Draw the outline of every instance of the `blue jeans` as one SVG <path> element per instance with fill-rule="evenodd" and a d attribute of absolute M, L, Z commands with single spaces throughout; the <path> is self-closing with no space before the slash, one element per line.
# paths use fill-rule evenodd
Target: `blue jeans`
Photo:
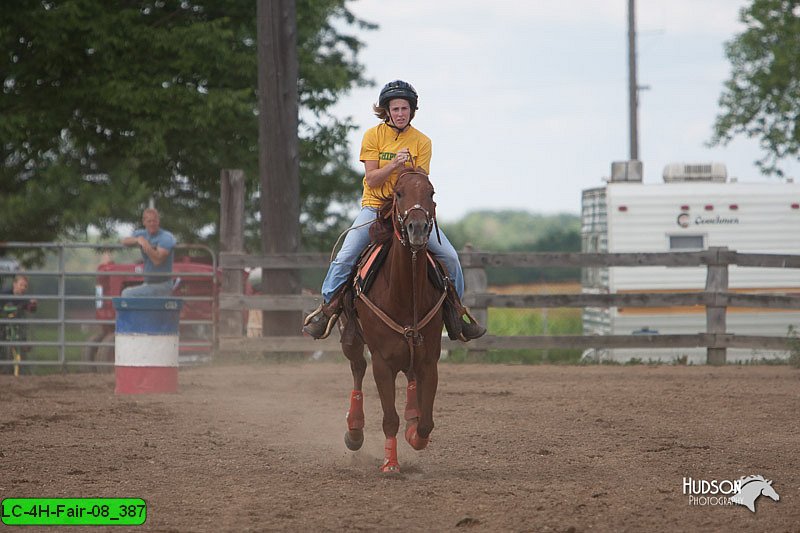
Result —
<path fill-rule="evenodd" d="M 145 283 L 141 285 L 124 288 L 120 296 L 125 297 L 167 297 L 171 296 L 173 283 L 170 279 L 166 281 L 155 283 Z"/>
<path fill-rule="evenodd" d="M 349 231 L 345 237 L 342 247 L 331 264 L 322 285 L 322 293 L 325 304 L 330 302 L 331 297 L 339 287 L 347 281 L 360 254 L 369 243 L 369 228 L 376 218 L 376 209 L 368 207 L 363 207 L 350 228 L 360 227 Z M 428 244 L 428 248 L 434 256 L 443 263 L 448 272 L 448 276 L 452 279 L 459 298 L 463 297 L 464 285 L 464 279 L 457 252 L 440 229 L 441 245 L 438 241 L 434 230 L 431 235 Z"/>

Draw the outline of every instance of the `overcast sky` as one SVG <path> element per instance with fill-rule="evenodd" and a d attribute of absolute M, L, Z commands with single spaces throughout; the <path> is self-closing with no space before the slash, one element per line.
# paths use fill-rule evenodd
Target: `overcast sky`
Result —
<path fill-rule="evenodd" d="M 438 215 L 443 221 L 456 220 L 473 210 L 521 209 L 536 213 L 579 213 L 581 190 L 602 185 L 612 163 L 629 157 L 628 125 L 627 0 L 407 0 L 400 2 L 357 0 L 347 4 L 358 17 L 381 25 L 378 30 L 359 33 L 366 46 L 360 56 L 368 77 L 378 82 L 374 88 L 355 90 L 336 106 L 338 116 L 352 116 L 359 129 L 351 137 L 354 164 L 358 164 L 358 150 L 364 130 L 376 123 L 370 107 L 384 82 L 399 78 L 411 82 L 420 94 L 419 110 L 413 124 L 433 139 L 431 177 L 437 191 Z M 638 82 L 648 88 L 640 93 L 639 124 L 639 154 L 644 166 L 645 182 L 660 182 L 664 165 L 679 161 L 716 161 L 726 163 L 729 175 L 744 181 L 764 181 L 753 162 L 761 156 L 756 140 L 741 139 L 721 148 L 708 148 L 723 82 L 731 70 L 722 45 L 743 29 L 737 15 L 747 0 L 638 0 L 637 5 Z M 800 179 L 800 163 L 784 165 L 789 175 Z"/>

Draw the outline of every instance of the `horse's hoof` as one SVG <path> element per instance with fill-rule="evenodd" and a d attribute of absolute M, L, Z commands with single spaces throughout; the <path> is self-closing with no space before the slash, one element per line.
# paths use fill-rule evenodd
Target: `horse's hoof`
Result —
<path fill-rule="evenodd" d="M 347 448 L 352 451 L 357 451 L 362 447 L 364 440 L 364 436 L 363 431 L 359 430 L 351 430 L 345 432 L 344 439 Z"/>
<path fill-rule="evenodd" d="M 381 472 L 385 474 L 400 474 L 400 468 L 398 463 L 391 463 L 385 462 L 381 467 Z"/>

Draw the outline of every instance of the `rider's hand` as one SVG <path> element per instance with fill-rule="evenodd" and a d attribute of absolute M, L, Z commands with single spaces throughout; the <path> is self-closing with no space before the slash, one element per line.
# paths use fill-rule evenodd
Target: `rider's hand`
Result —
<path fill-rule="evenodd" d="M 399 166 L 403 165 L 407 162 L 411 162 L 411 156 L 409 148 L 405 148 L 398 153 L 395 159 Z"/>

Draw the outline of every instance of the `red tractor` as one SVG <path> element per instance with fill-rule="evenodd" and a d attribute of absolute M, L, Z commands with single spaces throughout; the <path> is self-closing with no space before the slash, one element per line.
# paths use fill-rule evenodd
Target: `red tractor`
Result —
<path fill-rule="evenodd" d="M 212 276 L 213 267 L 196 257 L 185 256 L 174 259 L 173 268 L 175 282 L 172 295 L 183 299 L 179 330 L 179 354 L 184 358 L 199 360 L 209 358 L 214 345 L 216 322 L 218 314 L 218 302 L 222 273 L 221 269 L 217 269 L 216 276 Z M 91 337 L 87 342 L 108 344 L 104 346 L 88 346 L 84 349 L 83 360 L 87 362 L 114 362 L 115 311 L 110 297 L 118 297 L 125 287 L 142 284 L 143 263 L 114 263 L 113 261 L 99 265 L 96 289 L 96 320 L 108 321 L 99 325 L 101 330 Z M 252 294 L 252 288 L 245 273 L 245 294 Z M 245 310 L 243 323 L 247 325 L 247 314 Z"/>

